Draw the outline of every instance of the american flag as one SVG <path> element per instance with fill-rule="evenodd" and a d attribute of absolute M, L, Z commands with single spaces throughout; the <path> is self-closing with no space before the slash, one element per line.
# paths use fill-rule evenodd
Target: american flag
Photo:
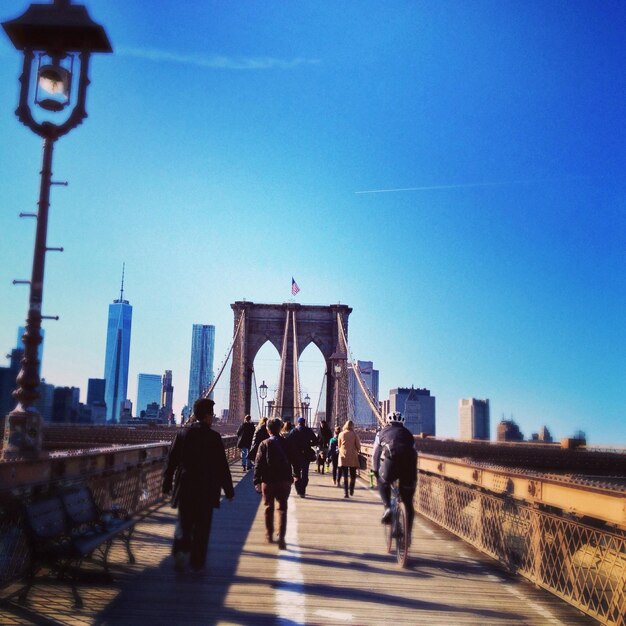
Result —
<path fill-rule="evenodd" d="M 295 295 L 300 291 L 300 289 L 297 284 L 293 277 L 292 278 L 292 283 L 291 287 L 292 295 L 296 296 Z"/>

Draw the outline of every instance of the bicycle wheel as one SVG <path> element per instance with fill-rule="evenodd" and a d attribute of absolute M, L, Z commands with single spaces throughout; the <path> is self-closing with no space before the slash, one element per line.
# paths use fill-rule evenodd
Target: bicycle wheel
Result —
<path fill-rule="evenodd" d="M 409 548 L 408 533 L 408 522 L 406 509 L 403 504 L 399 504 L 396 513 L 395 535 L 396 543 L 396 558 L 398 563 L 401 567 L 405 567 L 408 561 Z"/>

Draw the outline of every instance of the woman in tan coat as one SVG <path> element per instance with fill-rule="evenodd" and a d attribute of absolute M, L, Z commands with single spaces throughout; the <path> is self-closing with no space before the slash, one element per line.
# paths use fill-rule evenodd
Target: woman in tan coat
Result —
<path fill-rule="evenodd" d="M 338 442 L 339 458 L 338 462 L 339 468 L 339 485 L 343 476 L 344 480 L 345 499 L 354 494 L 354 490 L 356 478 L 356 471 L 359 466 L 360 439 L 354 430 L 354 424 L 352 420 L 348 420 L 345 424 L 342 431 L 338 437 Z M 350 482 L 348 486 L 348 472 L 350 476 Z"/>

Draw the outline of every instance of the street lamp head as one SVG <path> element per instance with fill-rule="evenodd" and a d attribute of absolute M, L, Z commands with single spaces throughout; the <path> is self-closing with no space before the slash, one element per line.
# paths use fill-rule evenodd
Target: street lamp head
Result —
<path fill-rule="evenodd" d="M 259 388 L 260 395 L 261 399 L 265 399 L 267 397 L 267 393 L 268 387 L 263 379 L 262 383 Z"/>
<path fill-rule="evenodd" d="M 111 44 L 103 27 L 92 20 L 84 6 L 71 4 L 70 0 L 55 0 L 53 5 L 32 4 L 20 17 L 2 23 L 3 28 L 16 49 L 23 51 L 24 57 L 19 104 L 16 113 L 20 121 L 40 136 L 56 139 L 78 125 L 87 115 L 85 108 L 86 90 L 89 83 L 88 68 L 90 54 L 94 52 L 112 52 Z M 32 105 L 37 105 L 38 109 L 33 109 Z"/>

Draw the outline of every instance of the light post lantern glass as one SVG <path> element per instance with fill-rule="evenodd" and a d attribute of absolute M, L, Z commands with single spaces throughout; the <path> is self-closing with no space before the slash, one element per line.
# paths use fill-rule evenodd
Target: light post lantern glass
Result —
<path fill-rule="evenodd" d="M 265 400 L 267 396 L 267 393 L 268 387 L 265 383 L 264 379 L 259 387 L 259 393 L 260 397 L 262 400 L 262 406 L 261 417 L 265 417 Z"/>
<path fill-rule="evenodd" d="M 72 5 L 71 0 L 54 0 L 53 4 L 31 4 L 20 17 L 2 23 L 2 27 L 16 49 L 23 52 L 23 61 L 19 101 L 16 113 L 19 120 L 43 139 L 43 153 L 35 239 L 26 330 L 23 337 L 24 355 L 13 395 L 17 402 L 16 408 L 6 417 L 2 453 L 4 459 L 38 456 L 42 446 L 42 419 L 33 404 L 39 395 L 37 390 L 40 384 L 37 349 L 42 340 L 41 331 L 42 310 L 45 257 L 48 248 L 46 242 L 54 141 L 81 123 L 87 114 L 85 107 L 89 60 L 91 52 L 112 52 L 111 44 L 102 26 L 92 20 L 83 5 Z"/>

